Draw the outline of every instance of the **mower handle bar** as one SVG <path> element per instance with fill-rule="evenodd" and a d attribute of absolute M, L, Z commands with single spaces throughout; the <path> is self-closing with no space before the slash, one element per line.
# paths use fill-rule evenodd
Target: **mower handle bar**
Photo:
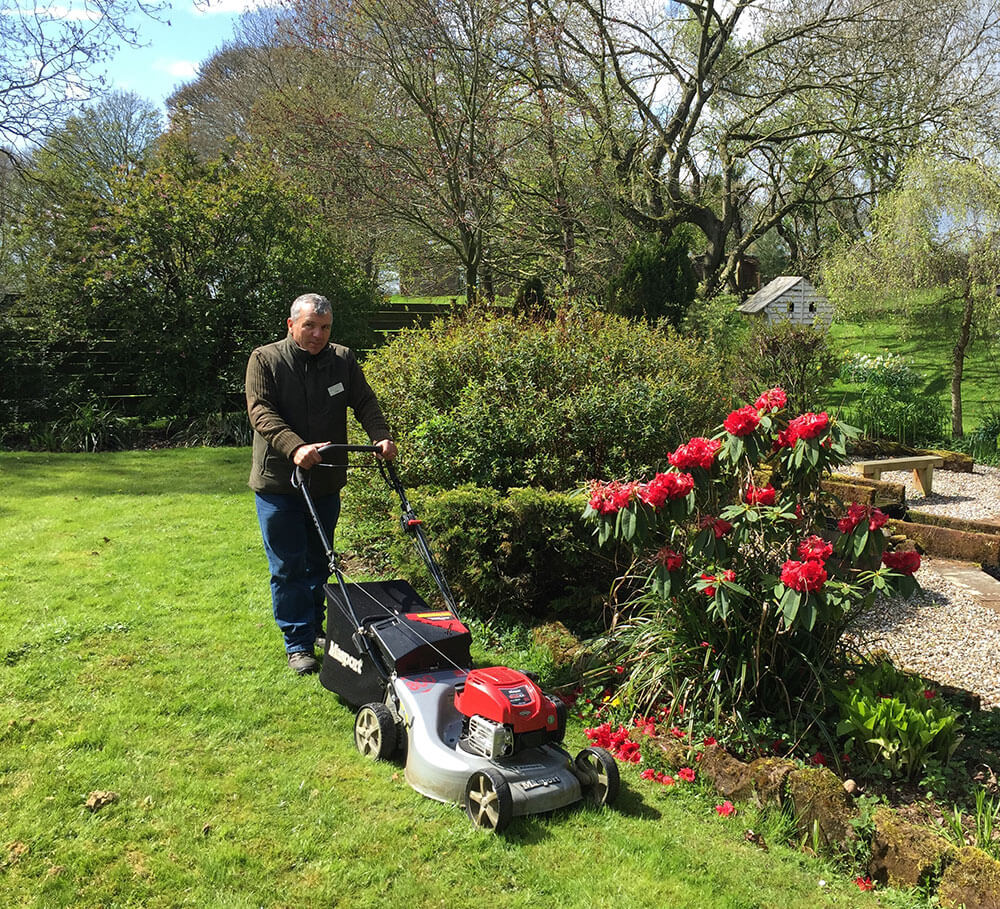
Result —
<path fill-rule="evenodd" d="M 387 484 L 398 497 L 402 512 L 400 522 L 404 532 L 412 537 L 417 550 L 442 594 L 451 613 L 458 617 L 456 602 L 448 584 L 433 556 L 421 527 L 422 522 L 416 517 L 394 465 L 392 461 L 380 458 L 377 462 L 379 470 Z M 335 573 L 343 589 L 343 580 L 333 553 L 332 542 L 328 539 L 317 514 L 302 470 L 297 464 L 293 470 L 292 484 L 302 492 L 330 562 L 331 570 Z M 376 445 L 356 445 L 340 443 L 329 443 L 316 450 L 322 456 L 334 451 L 381 454 L 381 450 Z M 347 466 L 321 461 L 316 467 Z"/>
<path fill-rule="evenodd" d="M 380 449 L 374 445 L 361 445 L 337 443 L 330 443 L 316 450 L 321 455 L 334 451 L 375 453 L 379 453 Z"/>

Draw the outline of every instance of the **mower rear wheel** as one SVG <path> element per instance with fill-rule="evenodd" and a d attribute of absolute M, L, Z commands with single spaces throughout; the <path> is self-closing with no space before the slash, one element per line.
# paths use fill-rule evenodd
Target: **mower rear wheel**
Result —
<path fill-rule="evenodd" d="M 380 761 L 390 760 L 397 748 L 397 730 L 395 720 L 391 711 L 384 703 L 370 703 L 361 707 L 357 713 L 354 728 L 354 738 L 357 749 L 364 756 L 373 760 Z"/>
<path fill-rule="evenodd" d="M 597 807 L 612 804 L 617 798 L 620 788 L 620 772 L 614 757 L 605 749 L 592 745 L 580 751 L 575 760 L 576 771 L 580 778 L 585 800 L 590 804 Z"/>
<path fill-rule="evenodd" d="M 482 829 L 500 833 L 508 826 L 513 816 L 513 800 L 509 785 L 502 775 L 493 770 L 485 769 L 473 773 L 466 784 L 465 799 L 466 810 L 474 825 Z"/>

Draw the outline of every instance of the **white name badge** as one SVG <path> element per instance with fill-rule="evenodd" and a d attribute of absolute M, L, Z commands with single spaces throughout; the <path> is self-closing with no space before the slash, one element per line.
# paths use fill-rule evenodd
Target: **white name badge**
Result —
<path fill-rule="evenodd" d="M 331 397 L 341 393 L 345 390 L 343 384 L 339 382 L 329 387 L 328 388 L 328 393 Z"/>

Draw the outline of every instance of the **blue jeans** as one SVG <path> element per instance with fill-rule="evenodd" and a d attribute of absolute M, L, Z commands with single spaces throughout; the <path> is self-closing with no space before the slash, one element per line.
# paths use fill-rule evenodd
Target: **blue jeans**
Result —
<path fill-rule="evenodd" d="M 255 495 L 257 513 L 271 574 L 271 590 L 274 619 L 284 636 L 286 653 L 312 652 L 315 640 L 323 627 L 325 609 L 323 587 L 329 576 L 329 563 L 313 520 L 303 497 L 299 494 L 257 494 Z M 313 497 L 316 509 L 331 545 L 340 509 L 340 495 Z"/>

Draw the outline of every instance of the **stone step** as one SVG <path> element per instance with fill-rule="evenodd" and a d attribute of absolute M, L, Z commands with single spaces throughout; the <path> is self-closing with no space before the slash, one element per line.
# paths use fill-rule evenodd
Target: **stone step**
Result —
<path fill-rule="evenodd" d="M 933 558 L 933 568 L 937 573 L 973 598 L 979 604 L 1000 614 L 1000 581 L 983 571 L 980 566 L 972 563 Z"/>

